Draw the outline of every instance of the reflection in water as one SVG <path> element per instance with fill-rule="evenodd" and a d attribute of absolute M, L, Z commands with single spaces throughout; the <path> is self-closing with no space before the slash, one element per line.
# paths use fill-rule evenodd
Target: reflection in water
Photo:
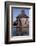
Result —
<path fill-rule="evenodd" d="M 23 36 L 27 35 L 25 36 L 29 35 L 29 28 L 25 28 L 23 27 L 21 28 L 17 27 L 13 27 L 12 34 L 12 36 Z"/>

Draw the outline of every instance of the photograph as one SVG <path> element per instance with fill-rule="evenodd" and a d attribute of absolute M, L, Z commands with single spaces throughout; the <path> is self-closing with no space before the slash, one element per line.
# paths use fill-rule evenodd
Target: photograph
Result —
<path fill-rule="evenodd" d="M 21 7 L 14 7 L 10 9 L 12 10 L 13 13 L 11 14 L 11 17 L 13 15 L 13 22 L 12 23 L 13 23 L 12 31 L 11 34 L 12 34 L 12 36 L 28 36 L 29 35 L 29 11 L 30 11 L 30 8 L 21 8 Z M 13 10 L 12 9 L 13 9 Z"/>

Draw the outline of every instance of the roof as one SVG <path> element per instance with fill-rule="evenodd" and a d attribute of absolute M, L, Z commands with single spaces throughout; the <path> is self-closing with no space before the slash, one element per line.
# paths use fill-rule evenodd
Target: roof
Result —
<path fill-rule="evenodd" d="M 22 17 L 27 18 L 28 18 L 30 17 L 26 15 L 24 9 L 23 11 L 22 9 L 21 14 L 20 14 L 15 18 L 24 18 Z"/>
<path fill-rule="evenodd" d="M 26 15 L 20 14 L 22 15 L 19 15 L 15 18 L 30 18 Z"/>

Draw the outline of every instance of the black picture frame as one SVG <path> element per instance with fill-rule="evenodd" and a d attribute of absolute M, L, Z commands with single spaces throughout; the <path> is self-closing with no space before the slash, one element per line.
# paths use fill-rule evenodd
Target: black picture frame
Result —
<path fill-rule="evenodd" d="M 5 44 L 9 44 L 18 43 L 24 43 L 31 42 L 35 42 L 35 3 L 31 3 L 27 2 L 29 3 L 25 2 L 18 2 L 6 1 L 5 4 Z M 8 22 L 9 18 L 9 5 L 13 5 L 11 4 L 15 5 L 13 4 L 18 5 L 16 4 L 20 5 L 18 4 L 23 5 L 25 5 L 23 4 L 33 6 L 33 40 L 27 40 L 15 41 L 9 41 L 9 30 L 8 32 L 9 26 L 9 20 Z"/>

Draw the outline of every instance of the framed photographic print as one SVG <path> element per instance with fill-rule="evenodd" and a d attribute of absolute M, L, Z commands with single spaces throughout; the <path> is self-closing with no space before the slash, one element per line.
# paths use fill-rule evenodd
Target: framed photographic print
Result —
<path fill-rule="evenodd" d="M 8 1 L 6 2 L 5 3 L 5 24 L 6 22 L 5 26 L 6 25 L 5 38 L 5 42 L 6 44 L 15 43 L 20 43 L 31 42 L 35 42 L 35 3 L 31 3 L 21 2 L 14 2 Z"/>

